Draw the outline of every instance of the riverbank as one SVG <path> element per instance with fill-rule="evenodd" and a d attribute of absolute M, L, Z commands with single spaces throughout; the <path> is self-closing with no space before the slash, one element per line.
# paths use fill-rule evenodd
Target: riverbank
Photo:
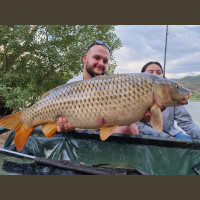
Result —
<path fill-rule="evenodd" d="M 200 101 L 200 98 L 198 98 L 193 96 L 188 100 L 191 101 Z"/>

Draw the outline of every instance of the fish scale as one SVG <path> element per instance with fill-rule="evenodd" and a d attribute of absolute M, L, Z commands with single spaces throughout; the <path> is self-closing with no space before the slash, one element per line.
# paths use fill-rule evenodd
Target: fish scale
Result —
<path fill-rule="evenodd" d="M 98 107 L 100 104 L 101 108 L 96 110 L 96 119 L 101 114 L 100 111 L 105 112 L 105 110 L 113 104 L 121 103 L 126 104 L 131 101 L 131 96 L 134 97 L 134 95 L 130 95 L 133 93 L 138 93 L 138 98 L 140 93 L 139 86 L 138 82 L 141 81 L 140 78 L 136 77 L 132 78 L 128 76 L 125 78 L 121 78 L 121 75 L 113 78 L 110 85 L 105 85 L 106 81 L 103 79 L 93 81 L 89 81 L 90 97 L 93 97 L 90 104 L 86 104 L 87 95 L 84 91 L 85 87 L 84 83 L 77 85 L 75 83 L 74 87 L 68 89 L 63 89 L 59 92 L 55 92 L 48 98 L 51 98 L 43 103 L 45 104 L 51 102 L 50 104 L 53 108 L 51 114 L 55 113 L 54 114 L 54 121 L 51 116 L 48 120 L 55 122 L 59 116 L 63 116 L 67 117 L 68 121 L 76 126 L 80 126 L 80 128 L 87 128 L 85 124 L 81 126 L 81 123 L 74 123 L 74 120 L 79 119 L 83 117 L 90 118 L 90 113 L 86 112 L 90 109 L 92 110 L 91 104 L 94 105 L 94 104 Z M 63 104 L 63 102 L 67 102 L 68 107 L 64 106 L 65 111 L 67 114 L 59 112 L 58 108 L 62 105 L 54 104 L 52 104 L 52 101 L 59 102 L 61 98 L 62 100 L 61 104 Z M 73 99 L 80 99 L 76 100 L 76 104 L 82 104 L 82 112 L 77 116 L 76 106 L 73 106 Z M 43 119 L 43 114 L 40 112 L 36 114 L 39 119 L 34 121 L 32 125 L 36 125 L 40 121 L 42 120 L 46 121 L 46 114 Z M 130 84 L 131 80 L 136 83 L 136 87 L 131 89 L 134 91 L 131 93 Z M 119 94 L 119 88 L 123 88 L 124 95 Z M 70 98 L 62 98 L 59 93 L 65 94 L 65 96 Z M 107 90 L 106 98 L 104 98 L 104 90 Z M 28 120 L 36 118 L 34 117 L 30 115 Z M 124 88 L 123 85 L 125 85 L 129 89 Z M 96 124 L 93 128 L 98 128 Z M 113 109 L 116 109 L 116 106 L 113 106 Z M 44 113 L 49 111 L 45 109 Z M 27 118 L 24 112 L 24 118 Z M 128 95 L 127 102 L 125 100 Z M 78 88 L 84 88 L 82 90 Z M 73 114 L 72 118 L 70 114 Z M 34 111 L 31 113 L 35 113 Z"/>
<path fill-rule="evenodd" d="M 88 129 L 95 129 L 100 128 L 101 138 L 103 141 L 112 134 L 116 128 L 118 126 L 131 124 L 142 119 L 147 110 L 152 109 L 152 126 L 160 131 L 162 128 L 162 119 L 160 119 L 161 113 L 160 108 L 163 106 L 183 105 L 183 98 L 188 99 L 191 95 L 190 91 L 174 82 L 146 73 L 139 73 L 137 74 L 120 74 L 109 76 L 98 76 L 94 78 L 75 82 L 63 85 L 51 90 L 43 95 L 40 101 L 36 102 L 33 106 L 22 111 L 6 117 L 0 120 L 1 125 L 16 131 L 15 141 L 18 152 L 22 149 L 26 142 L 34 127 L 41 125 L 45 125 L 42 129 L 47 137 L 52 137 L 56 132 L 56 123 L 60 116 L 65 117 L 75 128 Z"/>

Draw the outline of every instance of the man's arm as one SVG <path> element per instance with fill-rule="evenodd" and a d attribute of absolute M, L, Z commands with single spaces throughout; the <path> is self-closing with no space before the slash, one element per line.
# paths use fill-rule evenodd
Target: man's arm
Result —
<path fill-rule="evenodd" d="M 137 124 L 139 131 L 139 133 L 143 135 L 147 135 L 157 137 L 163 137 L 165 138 L 170 137 L 167 133 L 163 132 L 160 133 L 160 132 L 152 128 L 149 123 L 138 122 L 135 124 Z"/>

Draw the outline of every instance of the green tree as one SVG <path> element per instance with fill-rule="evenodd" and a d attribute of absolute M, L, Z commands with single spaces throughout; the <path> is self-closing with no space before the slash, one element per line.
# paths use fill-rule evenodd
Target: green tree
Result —
<path fill-rule="evenodd" d="M 82 58 L 88 45 L 92 43 L 96 39 L 101 40 L 107 43 L 111 48 L 111 58 L 108 71 L 109 75 L 113 73 L 116 66 L 116 62 L 113 56 L 113 51 L 121 47 L 121 41 L 114 32 L 116 26 L 108 25 L 1 25 L 0 30 L 0 108 L 8 108 L 15 112 L 23 108 L 28 107 L 38 100 L 43 93 L 59 85 L 65 84 L 68 80 L 81 72 L 83 68 Z"/>

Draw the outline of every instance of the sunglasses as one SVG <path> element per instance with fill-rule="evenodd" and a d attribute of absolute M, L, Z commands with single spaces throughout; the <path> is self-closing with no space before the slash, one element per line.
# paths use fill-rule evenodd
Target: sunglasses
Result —
<path fill-rule="evenodd" d="M 111 48 L 105 43 L 101 41 L 97 40 L 93 40 L 95 41 L 90 45 L 88 46 L 87 51 L 87 53 L 89 49 L 96 44 L 99 45 L 104 45 L 109 51 L 110 53 Z"/>

